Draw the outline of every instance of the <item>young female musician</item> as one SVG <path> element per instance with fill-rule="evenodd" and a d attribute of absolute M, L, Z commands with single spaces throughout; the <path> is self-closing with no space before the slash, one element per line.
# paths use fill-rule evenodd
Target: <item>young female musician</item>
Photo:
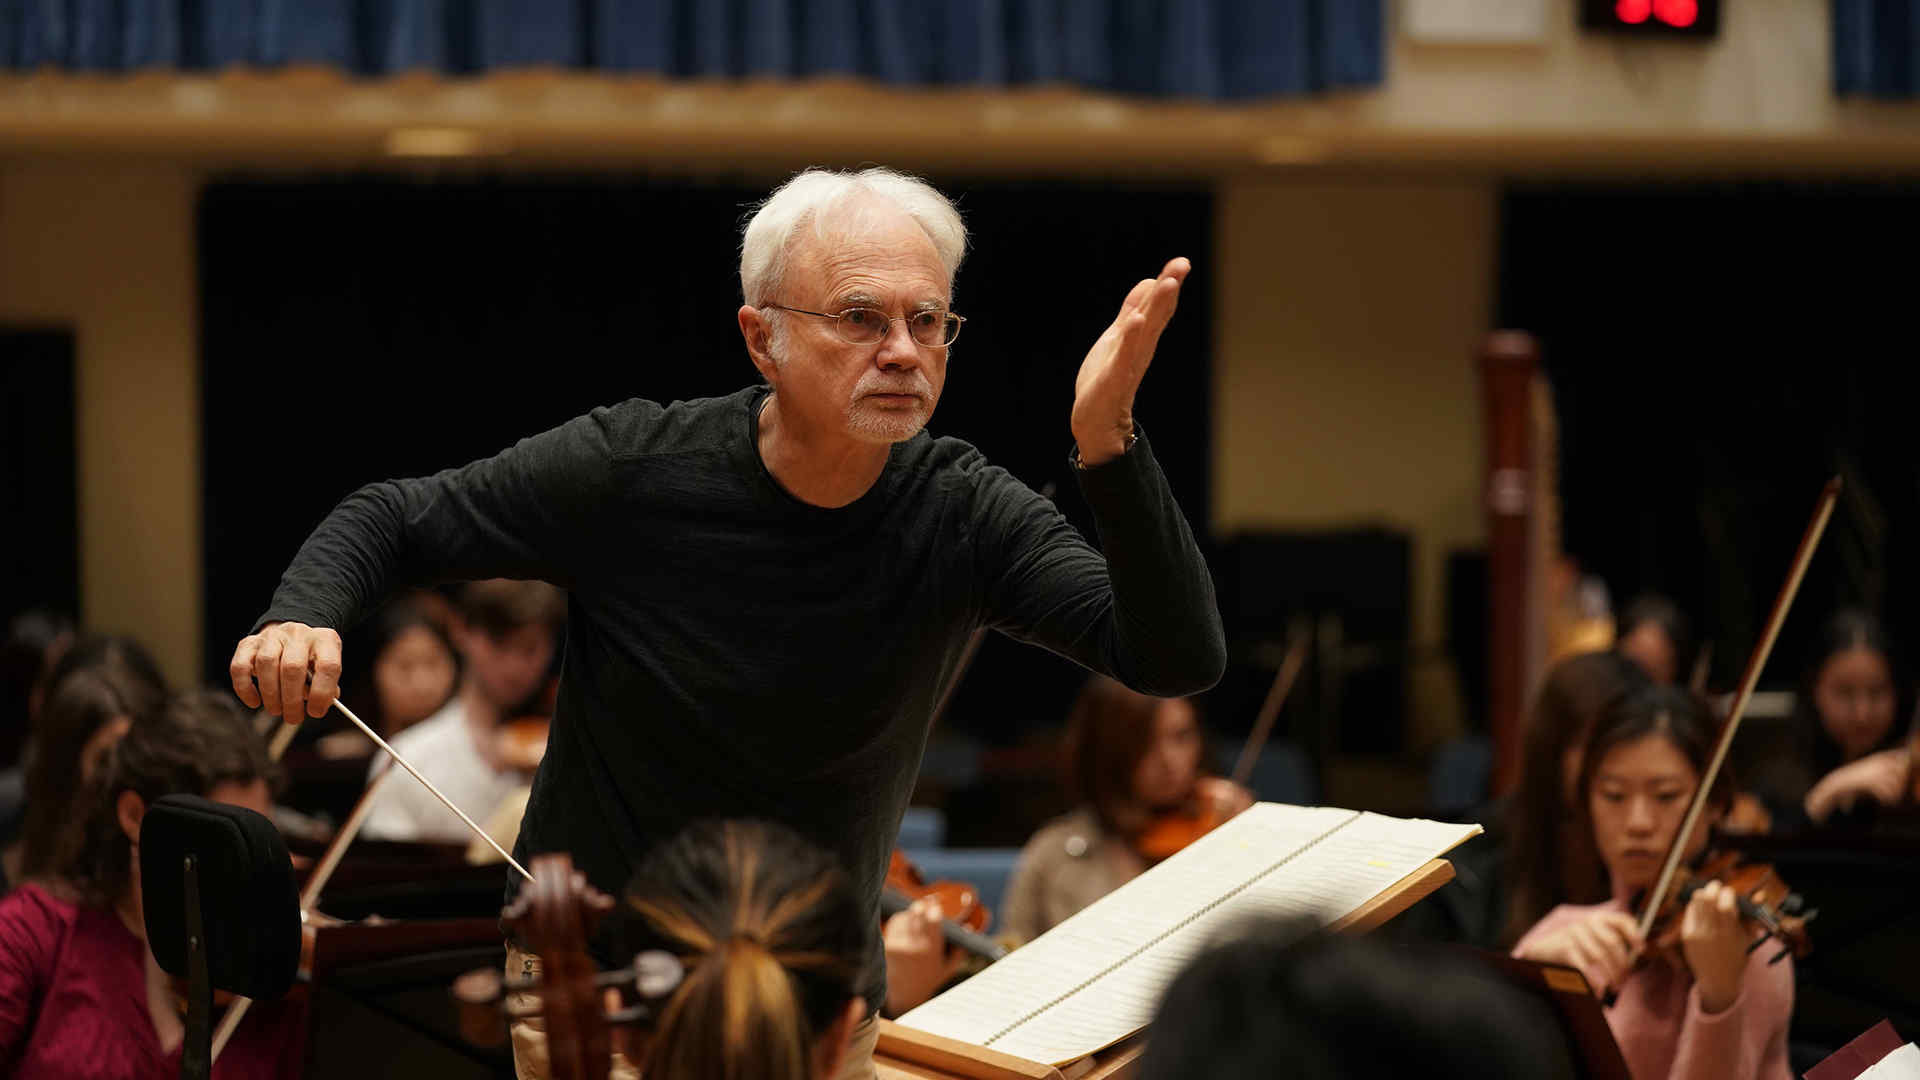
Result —
<path fill-rule="evenodd" d="M 643 863 L 625 894 L 629 946 L 672 953 L 685 965 L 685 976 L 662 1005 L 652 1029 L 630 1045 L 646 1080 L 704 1080 L 715 1077 L 752 1077 L 767 1080 L 832 1080 L 847 1062 L 871 1072 L 870 1057 L 876 1030 L 859 991 L 868 916 L 845 875 L 827 854 L 782 825 L 729 821 L 694 825 Z"/>
<path fill-rule="evenodd" d="M 1790 1077 L 1785 1044 L 1794 994 L 1791 959 L 1770 965 L 1770 950 L 1747 951 L 1753 935 L 1741 922 L 1733 892 L 1716 881 L 1694 893 L 1681 914 L 1679 955 L 1654 955 L 1635 966 L 1644 948 L 1630 904 L 1653 885 L 1713 751 L 1718 731 L 1706 707 L 1685 691 L 1660 687 L 1639 689 L 1606 711 L 1587 746 L 1578 789 L 1580 814 L 1606 866 L 1612 899 L 1602 904 L 1558 906 L 1527 933 L 1514 949 L 1515 956 L 1579 968 L 1595 988 L 1616 988 L 1619 997 L 1606 1019 L 1635 1078 L 1754 1080 Z M 1697 827 L 1684 843 L 1687 858 L 1703 851 L 1710 826 L 1729 807 L 1732 789 L 1722 772 Z"/>
<path fill-rule="evenodd" d="M 178 1074 L 184 1032 L 183 1005 L 146 945 L 137 847 L 141 818 L 155 799 L 172 793 L 192 793 L 266 813 L 269 809 L 268 779 L 272 768 L 265 745 L 236 704 L 225 694 L 203 692 L 184 695 L 151 715 L 138 717 L 102 760 L 82 826 L 67 831 L 51 872 L 0 900 L 0 1072 L 6 1075 L 157 1079 Z M 304 1002 L 256 1003 L 216 1066 L 215 1077 L 297 1076 L 304 1050 Z"/>
<path fill-rule="evenodd" d="M 1550 670 L 1535 701 L 1524 738 L 1522 770 L 1517 789 L 1505 806 L 1497 823 L 1506 847 L 1502 868 L 1509 883 L 1505 912 L 1498 922 L 1501 947 L 1508 947 L 1551 910 L 1561 904 L 1598 902 L 1606 897 L 1605 873 L 1590 830 L 1580 822 L 1578 785 L 1586 742 L 1601 716 L 1648 680 L 1639 667 L 1615 652 L 1590 652 L 1564 659 Z"/>
<path fill-rule="evenodd" d="M 1251 793 L 1223 779 L 1207 776 L 1203 768 L 1204 738 L 1196 709 L 1189 700 L 1143 696 L 1106 677 L 1095 677 L 1085 686 L 1070 715 L 1064 750 L 1067 786 L 1081 807 L 1038 830 L 1025 847 L 1009 885 L 1002 926 L 1005 932 L 1024 942 L 1037 936 L 1143 872 L 1151 863 L 1134 842 L 1160 814 L 1210 800 L 1226 818 L 1252 804 Z"/>
<path fill-rule="evenodd" d="M 1807 670 L 1797 693 L 1791 743 L 1779 747 L 1754 767 L 1762 796 L 1777 820 L 1791 824 L 1824 820 L 1835 812 L 1868 802 L 1899 802 L 1908 773 L 1908 753 L 1903 744 L 1907 733 L 1897 722 L 1908 704 L 1893 644 L 1878 619 L 1862 609 L 1841 609 L 1824 625 L 1816 655 Z"/>
<path fill-rule="evenodd" d="M 18 834 L 8 839 L 0 860 L 4 883 L 15 884 L 51 871 L 59 836 L 86 811 L 78 801 L 113 743 L 126 731 L 133 718 L 156 711 L 166 700 L 167 688 L 151 658 L 136 641 L 122 637 L 89 637 L 68 650 L 54 671 L 31 733 L 31 750 L 24 782 L 25 807 Z"/>
<path fill-rule="evenodd" d="M 370 663 L 353 667 L 341 696 L 358 715 L 389 739 L 440 711 L 452 697 L 459 684 L 460 664 L 441 613 L 430 603 L 438 597 L 418 592 L 395 598 L 353 633 L 349 647 L 372 658 Z M 316 739 L 321 755 L 330 758 L 365 757 L 374 752 L 373 742 L 355 728 L 345 727 Z"/>

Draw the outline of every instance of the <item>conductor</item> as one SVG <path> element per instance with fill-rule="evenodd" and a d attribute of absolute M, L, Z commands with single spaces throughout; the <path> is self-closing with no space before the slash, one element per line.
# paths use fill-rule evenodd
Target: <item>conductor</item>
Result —
<path fill-rule="evenodd" d="M 781 821 L 837 855 L 872 914 L 863 991 L 874 1011 L 885 998 L 878 904 L 893 839 L 913 785 L 935 705 L 973 630 L 983 625 L 1058 653 L 1148 695 L 1179 696 L 1210 687 L 1225 666 L 1224 641 L 1209 574 L 1134 414 L 1136 395 L 1190 267 L 1178 257 L 1135 286 L 1080 365 L 1069 423 L 1076 476 L 1098 527 L 1098 552 L 1050 504 L 963 441 L 926 435 L 963 319 L 949 305 L 967 234 L 952 202 L 921 180 L 873 167 L 856 173 L 807 170 L 774 191 L 747 223 L 741 248 L 738 329 L 762 383 L 723 397 L 662 405 L 638 398 L 598 409 L 486 459 L 428 477 L 370 484 L 342 500 L 300 548 L 254 632 L 237 643 L 229 670 L 238 696 L 290 722 L 323 715 L 338 694 L 342 629 L 408 584 L 501 577 L 546 580 L 569 592 L 567 643 L 549 748 L 535 775 L 514 856 L 565 850 L 597 889 L 616 894 L 646 852 L 697 819 L 753 817 Z M 538 1023 L 520 1023 L 513 1041 L 521 1076 L 541 1075 L 546 1049 Z M 856 1030 L 840 1077 L 872 1077 L 872 1016 Z M 537 972 L 537 958 L 509 950 L 512 973 Z"/>

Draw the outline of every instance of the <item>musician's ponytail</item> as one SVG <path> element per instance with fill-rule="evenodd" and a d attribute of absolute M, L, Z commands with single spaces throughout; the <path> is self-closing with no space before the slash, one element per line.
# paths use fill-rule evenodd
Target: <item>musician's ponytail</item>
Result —
<path fill-rule="evenodd" d="M 696 825 L 647 861 L 629 888 L 625 902 L 635 918 L 629 934 L 635 946 L 672 951 L 686 964 L 686 976 L 664 1004 L 642 1054 L 641 1073 L 650 1080 L 697 1078 L 720 1080 L 810 1080 L 816 1044 L 857 994 L 864 938 L 861 908 L 846 877 L 825 853 L 784 827 L 749 821 Z"/>

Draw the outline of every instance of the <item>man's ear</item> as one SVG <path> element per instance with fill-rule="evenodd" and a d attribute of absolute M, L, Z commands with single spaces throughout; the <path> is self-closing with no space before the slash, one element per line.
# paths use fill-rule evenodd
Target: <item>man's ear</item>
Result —
<path fill-rule="evenodd" d="M 821 1035 L 814 1048 L 816 1068 L 814 1075 L 820 1077 L 831 1077 L 838 1074 L 847 1054 L 854 1030 L 865 1021 L 868 1014 L 866 1000 L 857 996 L 848 1001 L 846 1006 Z"/>
<path fill-rule="evenodd" d="M 120 791 L 116 797 L 115 806 L 118 823 L 130 842 L 137 845 L 142 821 L 147 808 L 142 797 L 131 789 Z"/>
<path fill-rule="evenodd" d="M 737 312 L 737 320 L 748 352 L 755 367 L 769 384 L 773 383 L 778 366 L 770 351 L 772 328 L 767 318 L 760 309 L 744 304 Z"/>

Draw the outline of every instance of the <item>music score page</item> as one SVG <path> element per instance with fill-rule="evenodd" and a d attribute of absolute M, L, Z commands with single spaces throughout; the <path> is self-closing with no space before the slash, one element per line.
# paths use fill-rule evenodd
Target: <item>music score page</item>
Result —
<path fill-rule="evenodd" d="M 1479 826 L 1397 818 L 1336 808 L 1259 803 L 960 985 L 900 1017 L 903 1025 L 1052 1065 L 1069 1063 L 1128 1037 L 1147 1024 L 1164 988 L 1197 953 L 1247 920 L 1303 915 L 1325 926 L 1346 916 L 1481 830 Z"/>

